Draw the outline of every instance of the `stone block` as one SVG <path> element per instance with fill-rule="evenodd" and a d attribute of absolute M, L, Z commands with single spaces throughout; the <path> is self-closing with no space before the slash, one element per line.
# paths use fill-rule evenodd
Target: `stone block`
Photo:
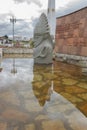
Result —
<path fill-rule="evenodd" d="M 66 54 L 67 52 L 67 46 L 64 45 L 63 48 L 63 53 Z"/>
<path fill-rule="evenodd" d="M 0 130 L 7 130 L 7 123 L 1 123 L 0 121 Z"/>
<path fill-rule="evenodd" d="M 58 121 L 46 121 L 42 122 L 42 124 L 43 130 L 66 130 L 64 127 L 64 125 L 62 121 L 60 120 L 56 120 Z"/>
<path fill-rule="evenodd" d="M 79 29 L 75 29 L 73 32 L 73 37 L 79 37 Z"/>
<path fill-rule="evenodd" d="M 87 56 L 87 47 L 82 47 L 81 52 L 82 57 L 83 56 Z"/>
<path fill-rule="evenodd" d="M 25 130 L 35 130 L 35 128 L 34 124 L 29 124 L 25 126 Z"/>

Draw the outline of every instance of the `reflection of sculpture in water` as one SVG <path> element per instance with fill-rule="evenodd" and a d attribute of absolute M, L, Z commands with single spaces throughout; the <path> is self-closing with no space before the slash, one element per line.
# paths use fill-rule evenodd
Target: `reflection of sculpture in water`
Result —
<path fill-rule="evenodd" d="M 46 64 L 52 63 L 52 59 L 53 47 L 53 42 L 49 32 L 50 32 L 47 18 L 45 14 L 43 13 L 40 17 L 39 21 L 36 25 L 34 32 L 34 40 L 33 38 L 34 42 L 34 59 L 35 63 Z"/>
<path fill-rule="evenodd" d="M 32 84 L 34 94 L 38 100 L 39 104 L 41 105 L 39 106 L 44 106 L 46 102 L 46 101 L 50 101 L 50 98 L 53 91 L 52 84 L 52 82 L 50 78 L 49 79 L 49 75 L 51 75 L 51 65 L 46 66 L 48 65 L 34 65 L 34 78 Z"/>
<path fill-rule="evenodd" d="M 13 73 L 14 75 L 18 72 L 17 71 L 15 64 L 15 58 L 13 58 L 13 68 L 11 69 L 11 73 Z"/>

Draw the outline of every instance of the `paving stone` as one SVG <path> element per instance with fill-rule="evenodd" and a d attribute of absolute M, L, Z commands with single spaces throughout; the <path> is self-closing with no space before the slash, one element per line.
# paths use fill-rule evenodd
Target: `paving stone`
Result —
<path fill-rule="evenodd" d="M 25 130 L 35 130 L 35 125 L 34 124 L 30 124 L 25 126 Z"/>
<path fill-rule="evenodd" d="M 63 92 L 61 92 L 61 96 L 62 95 L 67 99 L 73 103 L 77 103 L 75 102 L 79 103 L 77 102 L 83 102 L 83 100 L 71 94 Z"/>
<path fill-rule="evenodd" d="M 18 127 L 15 127 L 14 130 L 18 130 Z"/>
<path fill-rule="evenodd" d="M 43 87 L 43 86 L 47 86 L 47 80 L 46 82 L 42 81 L 37 81 L 39 82 L 34 82 L 32 83 L 33 87 L 34 88 L 39 89 Z"/>
<path fill-rule="evenodd" d="M 42 81 L 43 78 L 42 75 L 41 75 L 38 73 L 34 73 L 34 77 L 33 81 Z"/>
<path fill-rule="evenodd" d="M 7 123 L 1 123 L 0 121 L 0 130 L 6 130 L 7 128 Z"/>
<path fill-rule="evenodd" d="M 84 105 L 79 106 L 81 111 L 83 111 L 83 112 L 87 117 L 87 103 L 82 104 Z"/>
<path fill-rule="evenodd" d="M 16 106 L 20 105 L 20 103 L 19 99 L 18 99 L 16 94 L 14 93 L 16 92 L 10 91 L 6 92 L 1 93 L 3 94 L 0 93 L 0 99 L 3 99 L 5 102 L 10 103 L 14 105 L 18 105 Z"/>
<path fill-rule="evenodd" d="M 43 73 L 43 76 L 45 80 L 49 80 L 57 78 L 57 75 L 56 74 L 52 74 L 51 72 L 49 73 Z"/>
<path fill-rule="evenodd" d="M 38 112 L 42 111 L 43 108 L 41 107 L 40 106 L 38 102 L 36 101 L 30 100 L 32 101 L 26 100 L 25 103 L 25 109 L 30 112 Z"/>
<path fill-rule="evenodd" d="M 3 112 L 2 113 L 2 117 L 8 120 L 15 120 L 24 122 L 30 117 L 25 113 L 21 112 L 20 110 L 12 109 L 7 109 Z"/>
<path fill-rule="evenodd" d="M 79 87 L 87 89 L 87 83 L 83 82 L 85 83 L 79 83 L 78 85 Z"/>
<path fill-rule="evenodd" d="M 87 130 L 87 120 L 83 114 L 78 112 L 73 112 L 71 116 L 69 117 L 69 121 L 70 127 L 74 130 Z"/>
<path fill-rule="evenodd" d="M 35 120 L 48 120 L 49 119 L 48 116 L 44 115 L 40 115 L 36 117 Z"/>
<path fill-rule="evenodd" d="M 65 92 L 70 93 L 75 93 L 73 94 L 78 93 L 82 93 L 87 91 L 83 88 L 77 87 L 78 86 L 73 86 L 69 87 L 71 86 L 67 86 L 63 89 L 65 89 Z"/>
<path fill-rule="evenodd" d="M 26 99 L 30 99 L 34 97 L 33 91 L 25 90 L 26 91 L 21 91 L 19 92 L 22 97 L 26 100 Z"/>
<path fill-rule="evenodd" d="M 77 96 L 87 101 L 87 93 L 83 93 L 81 94 L 77 94 Z"/>
<path fill-rule="evenodd" d="M 72 79 L 68 78 L 66 79 L 67 78 L 63 79 L 63 84 L 66 85 L 73 85 L 77 83 L 79 81 Z"/>
<path fill-rule="evenodd" d="M 46 121 L 42 122 L 42 126 L 43 130 L 66 130 L 64 127 L 64 125 L 61 120 L 56 120 L 58 121 Z"/>

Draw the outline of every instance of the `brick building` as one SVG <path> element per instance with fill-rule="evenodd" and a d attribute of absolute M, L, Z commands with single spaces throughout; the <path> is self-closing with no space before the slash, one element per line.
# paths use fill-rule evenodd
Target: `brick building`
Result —
<path fill-rule="evenodd" d="M 87 59 L 87 7 L 86 7 L 84 8 L 83 8 L 77 11 L 67 15 L 60 17 L 59 16 L 56 20 L 56 34 L 55 39 L 56 37 L 55 42 L 56 40 L 55 50 L 58 58 L 62 57 L 62 61 L 63 59 L 65 60 L 66 58 L 66 61 L 73 60 L 78 60 L 78 61 L 85 58 L 85 62 Z"/>

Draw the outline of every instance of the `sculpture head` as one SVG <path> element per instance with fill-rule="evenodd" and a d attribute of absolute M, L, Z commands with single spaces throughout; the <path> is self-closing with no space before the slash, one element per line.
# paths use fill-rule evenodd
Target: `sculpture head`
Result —
<path fill-rule="evenodd" d="M 43 13 L 42 13 L 39 19 L 39 21 L 38 21 L 34 30 L 34 38 L 33 38 L 35 45 L 37 41 L 40 42 L 43 40 L 44 40 L 50 36 L 50 31 L 47 18 L 45 14 Z"/>

